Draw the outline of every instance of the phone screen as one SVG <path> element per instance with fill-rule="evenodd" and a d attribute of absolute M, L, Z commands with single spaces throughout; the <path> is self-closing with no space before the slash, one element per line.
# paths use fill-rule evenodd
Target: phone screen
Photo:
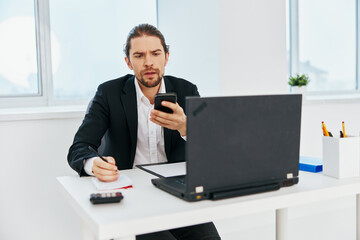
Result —
<path fill-rule="evenodd" d="M 167 101 L 169 102 L 176 103 L 177 101 L 177 97 L 176 93 L 159 93 L 155 95 L 155 102 L 154 109 L 168 113 L 173 113 L 172 109 L 169 108 L 161 105 L 162 100 L 163 101 Z"/>

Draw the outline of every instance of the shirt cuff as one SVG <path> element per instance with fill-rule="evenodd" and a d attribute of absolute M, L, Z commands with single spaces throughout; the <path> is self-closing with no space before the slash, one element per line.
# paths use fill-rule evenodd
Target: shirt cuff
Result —
<path fill-rule="evenodd" d="M 88 175 L 93 176 L 94 176 L 94 175 L 92 171 L 93 164 L 94 160 L 98 157 L 92 157 L 92 158 L 84 160 L 84 170 Z"/>
<path fill-rule="evenodd" d="M 181 136 L 181 133 L 180 135 L 186 142 L 187 140 L 187 136 Z"/>

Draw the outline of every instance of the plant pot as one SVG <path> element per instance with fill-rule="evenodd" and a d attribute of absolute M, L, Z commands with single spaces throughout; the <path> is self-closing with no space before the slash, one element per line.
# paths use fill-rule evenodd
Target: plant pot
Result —
<path fill-rule="evenodd" d="M 304 99 L 304 96 L 305 98 L 307 87 L 305 86 L 300 86 L 302 87 L 296 86 L 292 86 L 291 89 L 291 93 L 296 94 L 302 94 Z"/>

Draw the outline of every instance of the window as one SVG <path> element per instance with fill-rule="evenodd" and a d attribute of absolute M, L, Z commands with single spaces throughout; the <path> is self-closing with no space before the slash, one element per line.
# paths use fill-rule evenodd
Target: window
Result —
<path fill-rule="evenodd" d="M 97 86 L 102 82 L 130 73 L 124 61 L 123 45 L 130 30 L 137 24 L 145 22 L 152 24 L 156 26 L 156 1 L 141 0 L 123 1 L 114 0 L 110 1 L 90 0 L 80 0 L 76 1 L 66 0 L 54 0 L 50 2 L 50 19 L 52 35 L 52 54 L 53 92 L 55 100 L 64 99 L 78 99 L 89 98 L 93 96 Z"/>
<path fill-rule="evenodd" d="M 289 74 L 303 73 L 308 74 L 311 80 L 308 86 L 308 92 L 321 92 L 325 93 L 340 92 L 348 92 L 358 90 L 358 78 L 357 74 L 358 70 L 357 53 L 357 30 L 357 0 L 290 0 L 289 8 L 290 16 L 290 43 Z"/>
<path fill-rule="evenodd" d="M 141 23 L 149 23 L 157 26 L 157 0 L 135 0 L 129 1 L 109 0 L 105 1 L 97 0 L 80 0 L 76 1 L 64 0 L 33 0 L 6 0 L 0 2 L 0 107 L 6 107 L 31 105 L 40 105 L 85 103 L 94 95 L 97 86 L 101 83 L 129 73 L 124 60 L 123 48 L 127 35 L 132 27 Z"/>
<path fill-rule="evenodd" d="M 35 21 L 34 4 L 32 1 L 24 0 L 13 0 L 11 1 L 1 1 L 0 4 L 0 74 L 0 96 L 5 97 L 27 95 L 41 95 L 38 72 L 36 41 L 36 31 Z"/>

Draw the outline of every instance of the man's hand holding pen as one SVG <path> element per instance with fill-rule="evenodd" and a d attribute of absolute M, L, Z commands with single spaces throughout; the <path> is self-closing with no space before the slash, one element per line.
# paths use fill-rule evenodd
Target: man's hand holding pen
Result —
<path fill-rule="evenodd" d="M 117 180 L 119 176 L 118 169 L 115 163 L 115 159 L 112 157 L 103 157 L 108 161 L 106 162 L 98 157 L 96 159 L 95 157 L 93 164 L 92 171 L 97 178 L 101 181 L 106 182 L 116 181 Z"/>
<path fill-rule="evenodd" d="M 98 156 L 98 157 L 94 159 L 93 164 L 92 171 L 95 176 L 96 177 L 101 181 L 106 182 L 110 182 L 115 181 L 118 179 L 119 175 L 115 160 L 113 157 L 105 157 L 100 155 L 95 149 L 88 145 L 88 149 L 92 152 Z"/>

